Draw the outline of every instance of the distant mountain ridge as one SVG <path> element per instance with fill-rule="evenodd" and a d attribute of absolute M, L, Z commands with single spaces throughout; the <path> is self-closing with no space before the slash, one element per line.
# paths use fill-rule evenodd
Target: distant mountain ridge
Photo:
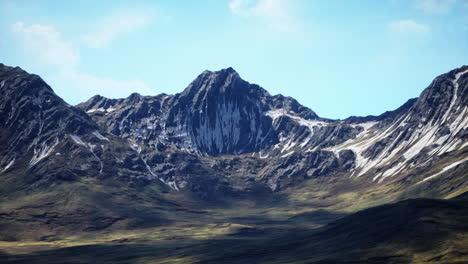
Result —
<path fill-rule="evenodd" d="M 69 105 L 56 95 L 50 87 L 37 75 L 30 75 L 18 67 L 14 68 L 0 65 L 0 86 L 2 97 L 0 101 L 0 131 L 2 146 L 0 160 L 2 174 L 12 170 L 22 171 L 28 177 L 37 176 L 36 180 L 41 181 L 45 178 L 73 179 L 78 177 L 98 175 L 103 178 L 107 174 L 121 175 L 125 177 L 138 177 L 149 174 L 144 163 L 126 141 L 101 131 L 98 126 L 88 115 L 76 108 Z M 112 160 L 107 156 L 112 154 Z"/>
<path fill-rule="evenodd" d="M 25 175 L 38 181 L 53 182 L 54 177 L 61 179 L 74 179 L 91 176 L 154 181 L 176 191 L 185 190 L 196 194 L 204 200 L 239 192 L 248 192 L 258 187 L 279 191 L 317 177 L 340 175 L 347 177 L 364 177 L 369 184 L 404 180 L 404 185 L 416 185 L 432 181 L 454 171 L 461 172 L 462 179 L 467 176 L 463 169 L 467 164 L 468 112 L 468 65 L 437 77 L 419 98 L 410 100 L 400 108 L 375 117 L 353 117 L 343 120 L 334 120 L 322 118 L 290 97 L 279 95 L 272 96 L 260 86 L 244 81 L 234 69 L 230 68 L 219 71 L 204 71 L 183 92 L 174 95 L 142 96 L 135 93 L 124 99 L 110 99 L 98 95 L 75 107 L 65 104 L 38 75 L 31 75 L 20 69 L 0 65 L 0 88 L 3 96 L 0 105 L 1 137 L 0 170 L 2 174 L 10 172 Z M 466 188 L 466 183 L 453 188 L 458 189 Z"/>
<path fill-rule="evenodd" d="M 404 174 L 421 167 L 427 169 L 446 153 L 463 150 L 467 145 L 467 94 L 468 66 L 462 67 L 437 77 L 419 98 L 410 100 L 396 110 L 387 112 L 379 116 L 351 117 L 344 120 L 333 120 L 321 118 L 292 98 L 280 95 L 272 96 L 265 90 L 257 85 L 246 82 L 231 68 L 215 72 L 205 71 L 199 76 L 181 93 L 174 95 L 142 96 L 134 94 L 125 99 L 109 99 L 97 96 L 77 106 L 88 114 L 108 132 L 159 151 L 178 151 L 204 156 L 242 155 L 271 160 L 266 167 L 250 173 L 256 181 L 264 182 L 273 190 L 280 190 L 294 176 L 305 178 L 335 173 L 347 173 L 352 176 L 368 175 L 371 181 L 381 181 L 392 176 Z"/>
<path fill-rule="evenodd" d="M 190 152 L 216 155 L 221 154 L 240 154 L 261 151 L 279 140 L 275 134 L 267 134 L 273 130 L 271 122 L 264 112 L 274 108 L 283 107 L 305 118 L 319 118 L 314 112 L 307 108 L 302 106 L 294 99 L 282 96 L 272 96 L 265 90 L 257 85 L 250 84 L 242 79 L 231 67 L 217 72 L 205 71 L 199 76 L 182 92 L 173 96 L 167 95 L 161 95 L 153 97 L 134 94 L 126 99 L 108 99 L 100 96 L 94 97 L 87 102 L 77 106 L 89 113 L 107 112 L 106 117 L 119 114 L 118 120 L 113 120 L 109 126 L 111 130 L 118 134 L 129 129 L 123 123 L 115 124 L 122 118 L 122 114 L 128 114 L 128 118 L 134 118 L 137 124 L 144 119 L 145 123 L 135 132 L 135 136 L 147 137 L 147 143 L 154 144 L 160 143 L 173 145 L 179 149 L 184 149 Z M 133 112 L 127 108 L 137 106 L 139 111 Z M 123 112 L 118 110 L 125 108 Z"/>

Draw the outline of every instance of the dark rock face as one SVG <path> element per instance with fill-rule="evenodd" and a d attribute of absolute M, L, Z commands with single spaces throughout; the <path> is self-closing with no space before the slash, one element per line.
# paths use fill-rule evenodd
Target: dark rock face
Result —
<path fill-rule="evenodd" d="M 188 148 L 193 148 L 202 153 L 212 154 L 234 154 L 249 153 L 261 150 L 277 141 L 271 122 L 264 112 L 267 108 L 267 100 L 271 98 L 267 92 L 258 86 L 250 84 L 241 79 L 233 69 L 230 68 L 219 72 L 204 72 L 181 93 L 175 96 L 173 105 L 169 111 L 166 123 L 166 129 L 173 135 L 183 135 L 189 144 Z"/>
<path fill-rule="evenodd" d="M 98 125 L 87 115 L 82 111 L 66 103 L 54 93 L 50 87 L 37 75 L 31 75 L 19 68 L 12 68 L 0 64 L 0 91 L 2 95 L 0 103 L 0 175 L 12 172 L 21 175 L 23 181 L 30 181 L 36 184 L 52 184 L 56 181 L 74 181 L 81 177 L 109 177 L 134 178 L 151 176 L 143 161 L 124 140 L 100 130 Z"/>
<path fill-rule="evenodd" d="M 272 96 L 261 87 L 242 80 L 232 67 L 218 72 L 205 71 L 192 82 L 182 93 L 174 95 L 142 96 L 135 94 L 126 99 L 108 99 L 100 96 L 96 96 L 77 106 L 92 115 L 103 128 L 112 133 L 161 150 L 174 148 L 192 153 L 213 155 L 250 153 L 262 151 L 277 143 L 278 139 L 277 131 L 266 112 L 275 109 L 284 109 L 291 112 L 300 117 L 311 119 L 318 119 L 317 115 L 309 109 L 300 105 L 297 101 L 291 98 L 282 96 Z"/>
<path fill-rule="evenodd" d="M 279 95 L 273 96 L 257 85 L 246 82 L 231 68 L 215 72 L 205 71 L 199 76 L 181 93 L 174 95 L 141 96 L 135 93 L 124 99 L 111 99 L 96 95 L 75 108 L 66 104 L 37 76 L 28 74 L 20 69 L 0 66 L 0 87 L 2 94 L 0 102 L 0 174 L 19 169 L 32 170 L 37 175 L 53 175 L 64 180 L 72 180 L 82 176 L 117 177 L 124 179 L 143 179 L 148 182 L 162 183 L 174 190 L 187 190 L 204 199 L 247 192 L 257 186 L 267 187 L 271 190 L 278 191 L 313 177 L 326 177 L 332 175 L 365 176 L 371 181 L 380 181 L 407 174 L 416 169 L 420 170 L 444 156 L 461 150 L 467 146 L 468 108 L 468 67 L 463 67 L 437 77 L 418 99 L 412 99 L 396 110 L 384 113 L 380 116 L 352 117 L 345 120 L 332 120 L 321 118 L 292 98 Z M 455 160 L 462 164 L 465 156 Z"/>
<path fill-rule="evenodd" d="M 82 112 L 69 106 L 58 97 L 54 93 L 50 87 L 38 76 L 34 75 L 30 75 L 18 68 L 12 68 L 0 65 L 0 83 L 2 98 L 0 102 L 0 110 L 2 114 L 0 117 L 0 126 L 3 132 L 11 131 L 15 141 L 10 139 L 6 152 L 12 154 L 15 152 L 21 155 L 32 149 L 34 153 L 38 154 L 36 158 L 47 151 L 46 145 L 50 146 L 56 144 L 60 133 L 68 133 L 78 135 L 82 135 L 85 131 L 94 130 L 98 128 L 92 120 Z"/>
<path fill-rule="evenodd" d="M 231 68 L 215 72 L 205 71 L 199 76 L 180 94 L 149 97 L 133 95 L 126 99 L 116 100 L 96 97 L 78 106 L 90 114 L 96 122 L 109 132 L 148 146 L 158 151 L 180 151 L 202 156 L 247 155 L 268 162 L 248 173 L 256 181 L 265 183 L 274 191 L 305 178 L 347 172 L 352 175 L 372 175 L 373 180 L 381 180 L 416 167 L 423 161 L 439 159 L 440 155 L 463 147 L 466 140 L 467 99 L 466 84 L 468 67 L 463 67 L 440 76 L 422 93 L 420 98 L 410 100 L 399 108 L 379 116 L 351 117 L 343 121 L 320 118 L 312 111 L 291 98 L 280 95 L 272 96 L 259 86 L 246 82 Z M 220 174 L 230 174 L 229 169 L 224 169 Z"/>

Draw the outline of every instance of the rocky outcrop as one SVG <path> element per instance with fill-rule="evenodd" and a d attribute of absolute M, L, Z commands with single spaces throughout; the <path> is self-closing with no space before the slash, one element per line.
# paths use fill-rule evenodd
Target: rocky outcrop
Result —
<path fill-rule="evenodd" d="M 128 141 L 101 130 L 93 120 L 81 110 L 69 105 L 56 95 L 53 91 L 39 76 L 29 74 L 18 67 L 12 68 L 0 64 L 0 92 L 1 96 L 0 105 L 0 178 L 10 174 L 19 176 L 18 180 L 33 183 L 26 188 L 34 188 L 34 186 L 53 184 L 57 181 L 73 181 L 83 177 L 116 177 L 124 179 L 139 178 L 151 178 L 152 175 L 146 166 L 144 160 L 133 150 Z"/>
<path fill-rule="evenodd" d="M 192 82 L 182 93 L 174 95 L 140 96 L 135 94 L 125 99 L 109 99 L 101 97 L 95 97 L 78 106 L 85 111 L 108 132 L 150 147 L 157 151 L 180 151 L 199 156 L 213 157 L 228 155 L 250 156 L 267 162 L 253 174 L 256 182 L 266 183 L 273 190 L 310 177 L 346 172 L 352 176 L 368 175 L 371 181 L 380 181 L 432 163 L 447 153 L 466 147 L 467 111 L 467 67 L 463 67 L 436 78 L 418 99 L 412 99 L 396 110 L 387 112 L 379 116 L 351 117 L 345 120 L 333 120 L 321 118 L 311 110 L 301 105 L 294 99 L 280 95 L 273 96 L 257 85 L 246 82 L 231 68 L 215 72 L 205 71 Z M 231 174 L 226 168 L 221 174 Z"/>
<path fill-rule="evenodd" d="M 191 153 L 212 155 L 252 153 L 264 150 L 278 142 L 277 130 L 273 126 L 271 116 L 264 114 L 274 109 L 282 109 L 293 113 L 301 118 L 318 119 L 317 115 L 309 109 L 301 105 L 294 99 L 282 96 L 272 96 L 261 87 L 245 81 L 231 68 L 215 72 L 205 71 L 192 82 L 182 93 L 174 95 L 142 96 L 134 94 L 125 99 L 108 99 L 100 96 L 96 96 L 77 106 L 89 114 L 106 130 L 119 136 L 133 140 L 160 150 L 173 148 Z"/>
<path fill-rule="evenodd" d="M 86 176 L 138 179 L 164 184 L 175 191 L 187 190 L 204 199 L 250 191 L 256 187 L 267 187 L 276 192 L 311 178 L 338 175 L 353 177 L 361 176 L 374 183 L 409 175 L 414 171 L 428 170 L 447 155 L 453 155 L 453 162 L 442 168 L 443 172 L 458 166 L 466 166 L 466 154 L 468 118 L 468 67 L 463 67 L 437 77 L 419 98 L 410 100 L 398 109 L 378 116 L 352 117 L 345 120 L 333 120 L 321 118 L 292 98 L 279 95 L 273 96 L 257 85 L 246 82 L 231 68 L 215 72 L 204 71 L 183 92 L 173 95 L 144 96 L 133 94 L 123 99 L 112 99 L 96 96 L 76 107 L 70 106 L 54 94 L 51 88 L 37 76 L 28 74 L 20 69 L 0 66 L 0 88 L 3 95 L 0 105 L 0 142 L 0 174 L 18 170 L 25 175 L 31 171 L 36 175 L 68 179 Z M 429 179 L 415 178 L 414 183 Z"/>

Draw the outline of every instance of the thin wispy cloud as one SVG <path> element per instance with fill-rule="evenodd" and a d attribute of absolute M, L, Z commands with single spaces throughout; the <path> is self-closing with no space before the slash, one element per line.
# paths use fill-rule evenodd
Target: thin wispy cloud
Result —
<path fill-rule="evenodd" d="M 138 93 L 146 95 L 149 95 L 153 93 L 145 82 L 138 80 L 118 80 L 110 78 L 97 76 L 96 75 L 80 71 L 60 71 L 50 77 L 50 81 L 56 85 L 53 85 L 63 89 L 65 87 L 70 89 L 74 88 L 76 91 L 69 91 L 69 93 L 78 93 L 80 97 L 89 98 L 98 94 L 112 98 L 123 98 L 128 96 L 132 93 Z"/>
<path fill-rule="evenodd" d="M 294 16 L 295 1 L 291 0 L 232 0 L 227 4 L 232 14 L 247 18 L 251 18 L 258 19 L 269 27 L 276 30 L 291 32 L 298 30 L 299 24 L 297 20 Z"/>
<path fill-rule="evenodd" d="M 83 42 L 89 47 L 94 48 L 102 48 L 110 44 L 114 40 L 119 37 L 133 31 L 138 30 L 152 23 L 156 14 L 155 10 L 150 8 L 135 8 L 131 9 L 121 10 L 115 11 L 97 23 L 96 30 L 83 35 L 82 38 Z"/>
<path fill-rule="evenodd" d="M 251 11 L 254 5 L 252 0 L 233 0 L 228 3 L 228 6 L 231 12 L 236 15 L 246 16 L 250 16 L 251 15 Z"/>
<path fill-rule="evenodd" d="M 453 7 L 456 2 L 456 0 L 415 0 L 414 4 L 417 9 L 424 12 L 429 13 L 439 14 L 446 13 Z"/>
<path fill-rule="evenodd" d="M 430 26 L 415 22 L 414 20 L 410 19 L 402 19 L 404 20 L 399 20 L 393 21 L 388 24 L 388 29 L 392 32 L 396 33 L 411 34 L 415 34 L 428 35 L 431 31 L 431 30 Z"/>
<path fill-rule="evenodd" d="M 18 22 L 12 25 L 12 32 L 17 36 L 23 47 L 41 63 L 51 65 L 58 68 L 65 69 L 75 68 L 79 64 L 80 58 L 79 52 L 72 45 L 72 44 L 63 40 L 60 33 L 52 27 L 43 25 L 36 24 L 26 25 L 22 22 Z"/>
<path fill-rule="evenodd" d="M 79 66 L 81 59 L 79 51 L 71 42 L 67 42 L 53 26 L 36 24 L 28 25 L 22 22 L 18 22 L 12 25 L 11 29 L 17 40 L 26 53 L 34 60 L 42 65 L 51 73 L 48 79 L 57 92 L 61 91 L 77 95 L 76 98 L 88 98 L 94 95 L 99 94 L 111 97 L 125 97 L 134 92 L 138 92 L 144 94 L 151 94 L 151 90 L 144 82 L 137 80 L 115 80 L 111 78 L 105 78 L 96 76 L 90 73 L 80 71 Z"/>

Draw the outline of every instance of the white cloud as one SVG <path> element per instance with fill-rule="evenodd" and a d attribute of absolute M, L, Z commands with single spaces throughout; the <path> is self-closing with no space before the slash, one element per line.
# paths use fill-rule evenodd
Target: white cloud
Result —
<path fill-rule="evenodd" d="M 129 9 L 117 11 L 113 13 L 99 22 L 98 23 L 95 31 L 86 34 L 82 36 L 82 40 L 88 47 L 95 48 L 101 48 L 110 44 L 115 38 L 141 28 L 153 22 L 155 14 L 154 8 L 134 9 Z"/>
<path fill-rule="evenodd" d="M 403 19 L 405 20 L 400 20 L 394 21 L 389 23 L 388 27 L 391 32 L 409 34 L 421 34 L 426 35 L 430 33 L 431 29 L 429 26 L 415 22 L 414 20 L 408 19 Z"/>
<path fill-rule="evenodd" d="M 143 82 L 139 80 L 116 80 L 109 78 L 98 77 L 88 73 L 77 71 L 61 71 L 51 76 L 49 81 L 53 84 L 61 89 L 68 89 L 67 91 L 63 91 L 70 99 L 71 103 L 78 103 L 78 100 L 91 97 L 98 94 L 112 98 L 124 98 L 135 92 L 146 95 L 152 94 L 152 90 Z M 58 89 L 58 93 L 63 92 Z"/>
<path fill-rule="evenodd" d="M 455 4 L 456 0 L 415 0 L 415 7 L 420 10 L 429 13 L 437 13 L 439 14 L 448 12 L 454 4 Z"/>
<path fill-rule="evenodd" d="M 102 78 L 79 70 L 80 59 L 81 60 L 79 51 L 70 43 L 65 41 L 57 30 L 51 26 L 35 24 L 27 25 L 19 21 L 12 26 L 12 31 L 32 61 L 37 61 L 48 73 L 47 79 L 56 92 L 73 103 L 76 103 L 77 98 L 88 98 L 94 95 L 99 94 L 113 98 L 118 97 L 125 97 L 134 92 L 145 94 L 152 94 L 151 89 L 144 83 L 138 80 L 116 80 L 109 78 Z"/>
<path fill-rule="evenodd" d="M 294 16 L 294 0 L 231 0 L 228 5 L 231 12 L 236 15 L 246 17 L 255 18 L 259 19 L 272 28 L 281 31 L 297 31 L 298 27 L 298 23 Z"/>
<path fill-rule="evenodd" d="M 228 6 L 231 12 L 237 15 L 248 16 L 252 7 L 252 1 L 248 0 L 233 0 L 228 3 Z"/>
<path fill-rule="evenodd" d="M 34 24 L 27 26 L 21 22 L 17 22 L 12 26 L 12 30 L 15 35 L 19 37 L 24 48 L 39 59 L 41 63 L 50 64 L 56 67 L 65 68 L 74 68 L 78 65 L 80 58 L 78 51 L 69 43 L 62 40 L 59 32 L 52 27 L 42 25 Z"/>

